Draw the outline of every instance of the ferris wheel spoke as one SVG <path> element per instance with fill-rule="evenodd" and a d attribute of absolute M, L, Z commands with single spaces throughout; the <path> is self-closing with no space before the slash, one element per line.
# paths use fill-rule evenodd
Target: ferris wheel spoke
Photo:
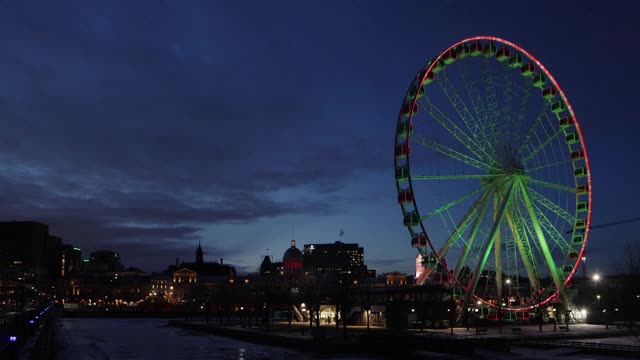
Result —
<path fill-rule="evenodd" d="M 530 97 L 532 93 L 531 91 L 534 87 L 527 87 L 527 90 L 524 95 L 519 97 L 520 101 L 519 111 L 514 116 L 519 120 L 521 124 L 526 124 L 526 115 L 528 107 Z M 520 138 L 520 134 L 516 134 L 517 137 L 514 142 L 519 144 L 523 141 Z M 516 155 L 518 152 L 516 150 Z"/>
<path fill-rule="evenodd" d="M 500 122 L 503 127 L 504 131 L 503 138 L 508 139 L 512 137 L 511 130 L 508 126 L 512 125 L 512 96 L 513 98 L 512 89 L 512 76 L 514 72 L 511 68 L 507 67 L 503 70 L 503 78 L 501 81 L 504 85 L 505 89 L 502 95 L 502 105 L 500 113 L 501 117 Z"/>
<path fill-rule="evenodd" d="M 469 174 L 467 175 L 461 174 L 459 175 L 412 175 L 411 178 L 412 181 L 419 180 L 453 180 L 474 179 L 487 179 L 501 176 L 498 174 Z"/>
<path fill-rule="evenodd" d="M 420 221 L 423 222 L 434 216 L 438 215 L 459 203 L 471 197 L 484 189 L 480 187 L 464 195 L 445 205 L 435 210 L 428 213 L 420 218 Z"/>
<path fill-rule="evenodd" d="M 460 63 L 462 67 L 461 77 L 464 82 L 467 95 L 470 100 L 475 113 L 475 122 L 479 129 L 480 134 L 482 137 L 482 142 L 486 144 L 489 149 L 490 153 L 495 154 L 495 149 L 493 148 L 493 144 L 489 139 L 485 131 L 485 125 L 487 122 L 488 114 L 483 104 L 483 99 L 477 87 L 477 81 L 469 79 L 471 71 L 467 62 L 463 61 Z"/>
<path fill-rule="evenodd" d="M 543 195 L 533 189 L 529 188 L 530 193 L 534 201 L 542 205 L 563 219 L 571 225 L 575 225 L 575 216 L 572 215 L 564 209 Z"/>
<path fill-rule="evenodd" d="M 411 141 L 456 160 L 481 170 L 485 171 L 493 167 L 483 162 L 469 156 L 461 153 L 444 145 L 416 134 L 412 136 Z"/>
<path fill-rule="evenodd" d="M 495 127 L 499 116 L 498 109 L 498 105 L 496 89 L 494 83 L 493 76 L 492 67 L 488 59 L 483 59 L 483 77 L 485 85 L 485 96 L 487 100 L 487 113 L 488 115 L 487 122 L 484 127 L 491 129 L 491 134 L 493 138 L 493 143 L 497 144 L 498 140 L 496 136 L 496 132 Z"/>
<path fill-rule="evenodd" d="M 518 149 L 517 154 L 520 155 L 531 143 L 533 137 L 536 133 L 538 126 L 543 124 L 542 119 L 545 116 L 548 120 L 547 108 L 546 106 L 542 106 L 540 111 L 538 115 L 532 123 L 527 132 L 523 140 Z"/>
<path fill-rule="evenodd" d="M 542 254 L 557 290 L 560 291 L 563 289 L 561 280 L 559 275 L 558 270 L 550 250 L 543 230 L 539 219 L 536 213 L 535 208 L 524 184 L 519 183 L 521 196 L 527 211 L 530 218 L 537 238 L 539 243 Z"/>
<path fill-rule="evenodd" d="M 566 160 L 563 160 L 552 163 L 547 164 L 538 166 L 534 168 L 528 169 L 526 170 L 529 172 L 537 171 L 540 170 L 556 166 L 559 166 L 565 164 L 571 163 L 574 161 L 570 159 Z"/>
<path fill-rule="evenodd" d="M 439 124 L 456 139 L 479 160 L 485 162 L 493 159 L 486 159 L 478 149 L 482 149 L 482 146 L 472 139 L 434 104 L 425 96 L 424 101 L 420 102 L 420 106 Z"/>
<path fill-rule="evenodd" d="M 543 142 L 537 147 L 532 150 L 527 156 L 522 159 L 522 164 L 526 163 L 533 158 L 536 154 L 542 150 L 556 139 L 562 134 L 564 134 L 564 130 L 560 129 L 550 136 Z"/>
<path fill-rule="evenodd" d="M 538 290 L 540 286 L 539 281 L 539 276 L 534 255 L 529 244 L 525 230 L 520 218 L 511 211 L 506 212 L 506 219 L 516 245 L 517 250 L 523 263 L 529 279 L 529 283 L 531 288 Z"/>
<path fill-rule="evenodd" d="M 530 178 L 527 180 L 529 184 L 535 184 L 544 187 L 548 188 L 562 191 L 570 193 L 575 194 L 576 190 L 575 188 L 570 187 L 558 184 L 540 180 Z"/>
<path fill-rule="evenodd" d="M 442 71 L 436 78 L 436 80 L 445 94 L 470 133 L 473 139 L 468 139 L 474 141 L 484 156 L 479 156 L 480 158 L 485 159 L 493 164 L 497 164 L 497 161 L 492 157 L 491 152 L 487 148 L 490 144 L 484 135 L 482 128 L 474 118 L 462 99 L 446 75 L 446 71 Z M 474 154 L 479 155 L 474 152 Z"/>
<path fill-rule="evenodd" d="M 568 255 L 571 250 L 571 246 L 561 233 L 549 220 L 539 207 L 534 204 L 534 208 L 537 213 L 540 224 L 546 232 L 551 238 L 556 246 L 561 250 L 564 255 Z"/>
<path fill-rule="evenodd" d="M 481 253 L 482 255 L 477 264 L 471 280 L 467 286 L 467 292 L 465 300 L 465 304 L 468 304 L 474 292 L 482 272 L 488 259 L 496 237 L 504 219 L 505 212 L 508 207 L 514 191 L 515 181 L 512 181 L 508 189 L 500 206 L 500 210 L 495 218 L 491 232 L 487 241 L 484 245 L 484 249 Z"/>
<path fill-rule="evenodd" d="M 445 243 L 439 251 L 438 255 L 441 259 L 446 255 L 449 249 L 456 241 L 461 240 L 464 242 L 462 236 L 468 228 L 473 220 L 475 214 L 477 217 L 478 210 L 483 206 L 486 199 L 488 195 L 490 190 L 486 189 L 483 193 L 474 203 L 469 209 L 460 222 L 456 228 L 451 234 Z"/>

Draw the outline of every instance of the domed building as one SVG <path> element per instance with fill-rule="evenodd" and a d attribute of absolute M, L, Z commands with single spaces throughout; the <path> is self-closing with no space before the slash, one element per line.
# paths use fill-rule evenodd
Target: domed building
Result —
<path fill-rule="evenodd" d="M 283 258 L 283 267 L 285 275 L 301 275 L 303 272 L 303 255 L 301 251 L 296 248 L 296 241 L 292 239 L 291 243 L 291 247 L 285 251 Z"/>

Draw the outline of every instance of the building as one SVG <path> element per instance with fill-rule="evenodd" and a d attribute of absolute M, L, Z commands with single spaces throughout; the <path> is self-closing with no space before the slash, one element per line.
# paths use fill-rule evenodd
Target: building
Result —
<path fill-rule="evenodd" d="M 61 277 L 68 277 L 82 270 L 82 264 L 81 249 L 70 245 L 65 245 L 62 247 L 61 268 Z"/>
<path fill-rule="evenodd" d="M 236 276 L 236 271 L 234 267 L 228 265 L 224 265 L 223 258 L 220 258 L 220 262 L 204 262 L 204 253 L 200 243 L 196 251 L 196 255 L 195 262 L 184 262 L 180 263 L 176 259 L 176 266 L 170 265 L 166 272 L 172 274 L 181 269 L 187 269 L 196 272 L 199 278 L 215 277 L 222 276 Z"/>
<path fill-rule="evenodd" d="M 364 262 L 364 250 L 356 243 L 344 243 L 338 240 L 334 243 L 322 244 L 305 244 L 303 253 L 304 259 L 304 272 L 314 275 L 337 276 L 347 274 L 362 277 L 375 277 L 375 270 L 368 270 Z"/>
<path fill-rule="evenodd" d="M 183 269 L 178 270 L 173 273 L 173 283 L 177 284 L 184 283 L 196 283 L 198 279 L 198 273 L 194 271 L 190 270 L 186 268 L 181 268 Z"/>
<path fill-rule="evenodd" d="M 304 273 L 303 265 L 304 261 L 303 255 L 300 251 L 296 246 L 296 241 L 292 239 L 290 248 L 286 250 L 283 256 L 283 267 L 284 275 L 300 275 Z"/>
<path fill-rule="evenodd" d="M 0 222 L 0 269 L 16 274 L 23 280 L 37 280 L 54 279 L 58 277 L 60 273 L 62 239 L 49 235 L 48 225 L 33 221 L 12 221 L 10 222 Z"/>
<path fill-rule="evenodd" d="M 414 285 L 410 275 L 398 272 L 392 272 L 384 275 L 385 281 L 386 286 L 393 286 L 397 287 L 404 286 L 409 286 Z"/>
<path fill-rule="evenodd" d="M 135 268 L 129 268 L 121 272 L 98 271 L 81 273 L 71 278 L 61 282 L 62 286 L 58 290 L 62 299 L 68 302 L 77 302 L 85 304 L 95 304 L 95 306 L 117 306 L 126 304 L 131 305 L 142 300 L 149 295 L 151 287 L 150 282 L 151 275 L 147 273 L 142 272 Z"/>
<path fill-rule="evenodd" d="M 83 261 L 83 271 L 88 272 L 123 272 L 124 268 L 119 253 L 114 251 L 106 250 L 99 250 L 101 251 L 92 252 L 88 261 Z"/>
<path fill-rule="evenodd" d="M 62 261 L 62 240 L 60 237 L 48 235 L 45 241 L 45 246 L 43 258 L 43 263 L 45 271 L 40 276 L 44 275 L 45 278 L 49 280 L 55 280 L 60 278 L 62 270 L 61 259 Z"/>
<path fill-rule="evenodd" d="M 270 255 L 265 255 L 262 261 L 259 269 L 260 275 L 264 277 L 282 275 L 283 273 L 283 262 L 273 262 Z"/>
<path fill-rule="evenodd" d="M 176 265 L 170 265 L 164 273 L 171 276 L 170 292 L 166 296 L 172 300 L 178 302 L 190 299 L 203 298 L 207 296 L 208 288 L 215 284 L 221 283 L 227 283 L 228 279 L 236 276 L 236 271 L 234 267 L 223 263 L 222 257 L 219 263 L 215 262 L 211 263 L 204 260 L 204 252 L 200 243 L 196 251 L 195 262 L 180 262 L 176 258 Z"/>
<path fill-rule="evenodd" d="M 151 289 L 149 295 L 153 297 L 157 297 L 165 300 L 169 299 L 172 295 L 173 289 L 172 281 L 165 275 L 160 273 L 152 273 L 150 280 Z"/>

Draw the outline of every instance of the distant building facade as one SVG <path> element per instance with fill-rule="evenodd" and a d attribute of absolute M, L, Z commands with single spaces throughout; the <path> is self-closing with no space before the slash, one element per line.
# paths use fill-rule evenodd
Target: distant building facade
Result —
<path fill-rule="evenodd" d="M 200 243 L 196 252 L 195 262 L 180 262 L 176 259 L 176 265 L 170 265 L 165 273 L 171 276 L 170 290 L 167 294 L 167 297 L 176 302 L 206 296 L 203 290 L 214 284 L 225 283 L 237 275 L 234 267 L 223 263 L 222 257 L 219 262 L 210 263 L 204 261 L 204 252 Z"/>
<path fill-rule="evenodd" d="M 73 246 L 74 245 L 62 245 L 61 270 L 61 277 L 65 278 L 82 271 L 82 262 L 81 249 Z"/>
<path fill-rule="evenodd" d="M 224 276 L 236 276 L 236 269 L 232 266 L 223 264 L 223 258 L 220 258 L 220 262 L 204 262 L 204 252 L 199 243 L 198 249 L 197 247 L 195 262 L 184 262 L 180 263 L 176 260 L 176 265 L 170 265 L 166 271 L 171 274 L 181 269 L 188 269 L 197 273 L 200 278 Z"/>
<path fill-rule="evenodd" d="M 151 289 L 149 295 L 153 297 L 158 297 L 164 299 L 169 299 L 172 295 L 173 291 L 173 287 L 172 282 L 166 275 L 159 273 L 155 273 L 151 275 L 150 281 Z"/>
<path fill-rule="evenodd" d="M 61 265 L 62 238 L 49 235 L 49 227 L 45 224 L 33 221 L 12 221 L 10 222 L 0 222 L 0 268 L 3 273 L 15 275 L 18 279 L 45 280 L 56 279 L 60 275 Z"/>
<path fill-rule="evenodd" d="M 273 262 L 271 256 L 265 255 L 261 263 L 259 270 L 260 275 L 264 277 L 275 276 L 281 275 L 284 273 L 283 266 L 283 262 Z"/>
<path fill-rule="evenodd" d="M 83 262 L 83 272 L 124 272 L 124 266 L 121 262 L 120 256 L 118 252 L 107 250 L 99 250 L 91 253 L 90 257 L 88 262 Z"/>
<path fill-rule="evenodd" d="M 375 271 L 368 269 L 364 262 L 364 249 L 356 243 L 344 243 L 339 240 L 333 243 L 321 244 L 305 244 L 303 253 L 304 259 L 304 271 L 312 275 L 335 276 L 350 274 L 354 276 L 365 277 L 375 277 Z"/>

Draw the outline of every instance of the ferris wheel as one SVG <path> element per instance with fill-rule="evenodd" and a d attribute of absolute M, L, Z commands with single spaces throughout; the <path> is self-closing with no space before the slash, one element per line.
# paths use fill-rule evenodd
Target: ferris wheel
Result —
<path fill-rule="evenodd" d="M 580 263 L 587 241 L 591 216 L 591 180 L 586 148 L 577 119 L 567 98 L 554 77 L 533 55 L 514 43 L 492 36 L 476 36 L 453 44 L 425 65 L 410 85 L 403 102 L 398 119 L 394 145 L 395 177 L 404 223 L 410 233 L 412 246 L 417 248 L 421 268 L 417 272 L 415 282 L 444 281 L 461 290 L 466 304 L 477 301 L 504 310 L 526 310 L 543 305 L 562 295 Z"/>

